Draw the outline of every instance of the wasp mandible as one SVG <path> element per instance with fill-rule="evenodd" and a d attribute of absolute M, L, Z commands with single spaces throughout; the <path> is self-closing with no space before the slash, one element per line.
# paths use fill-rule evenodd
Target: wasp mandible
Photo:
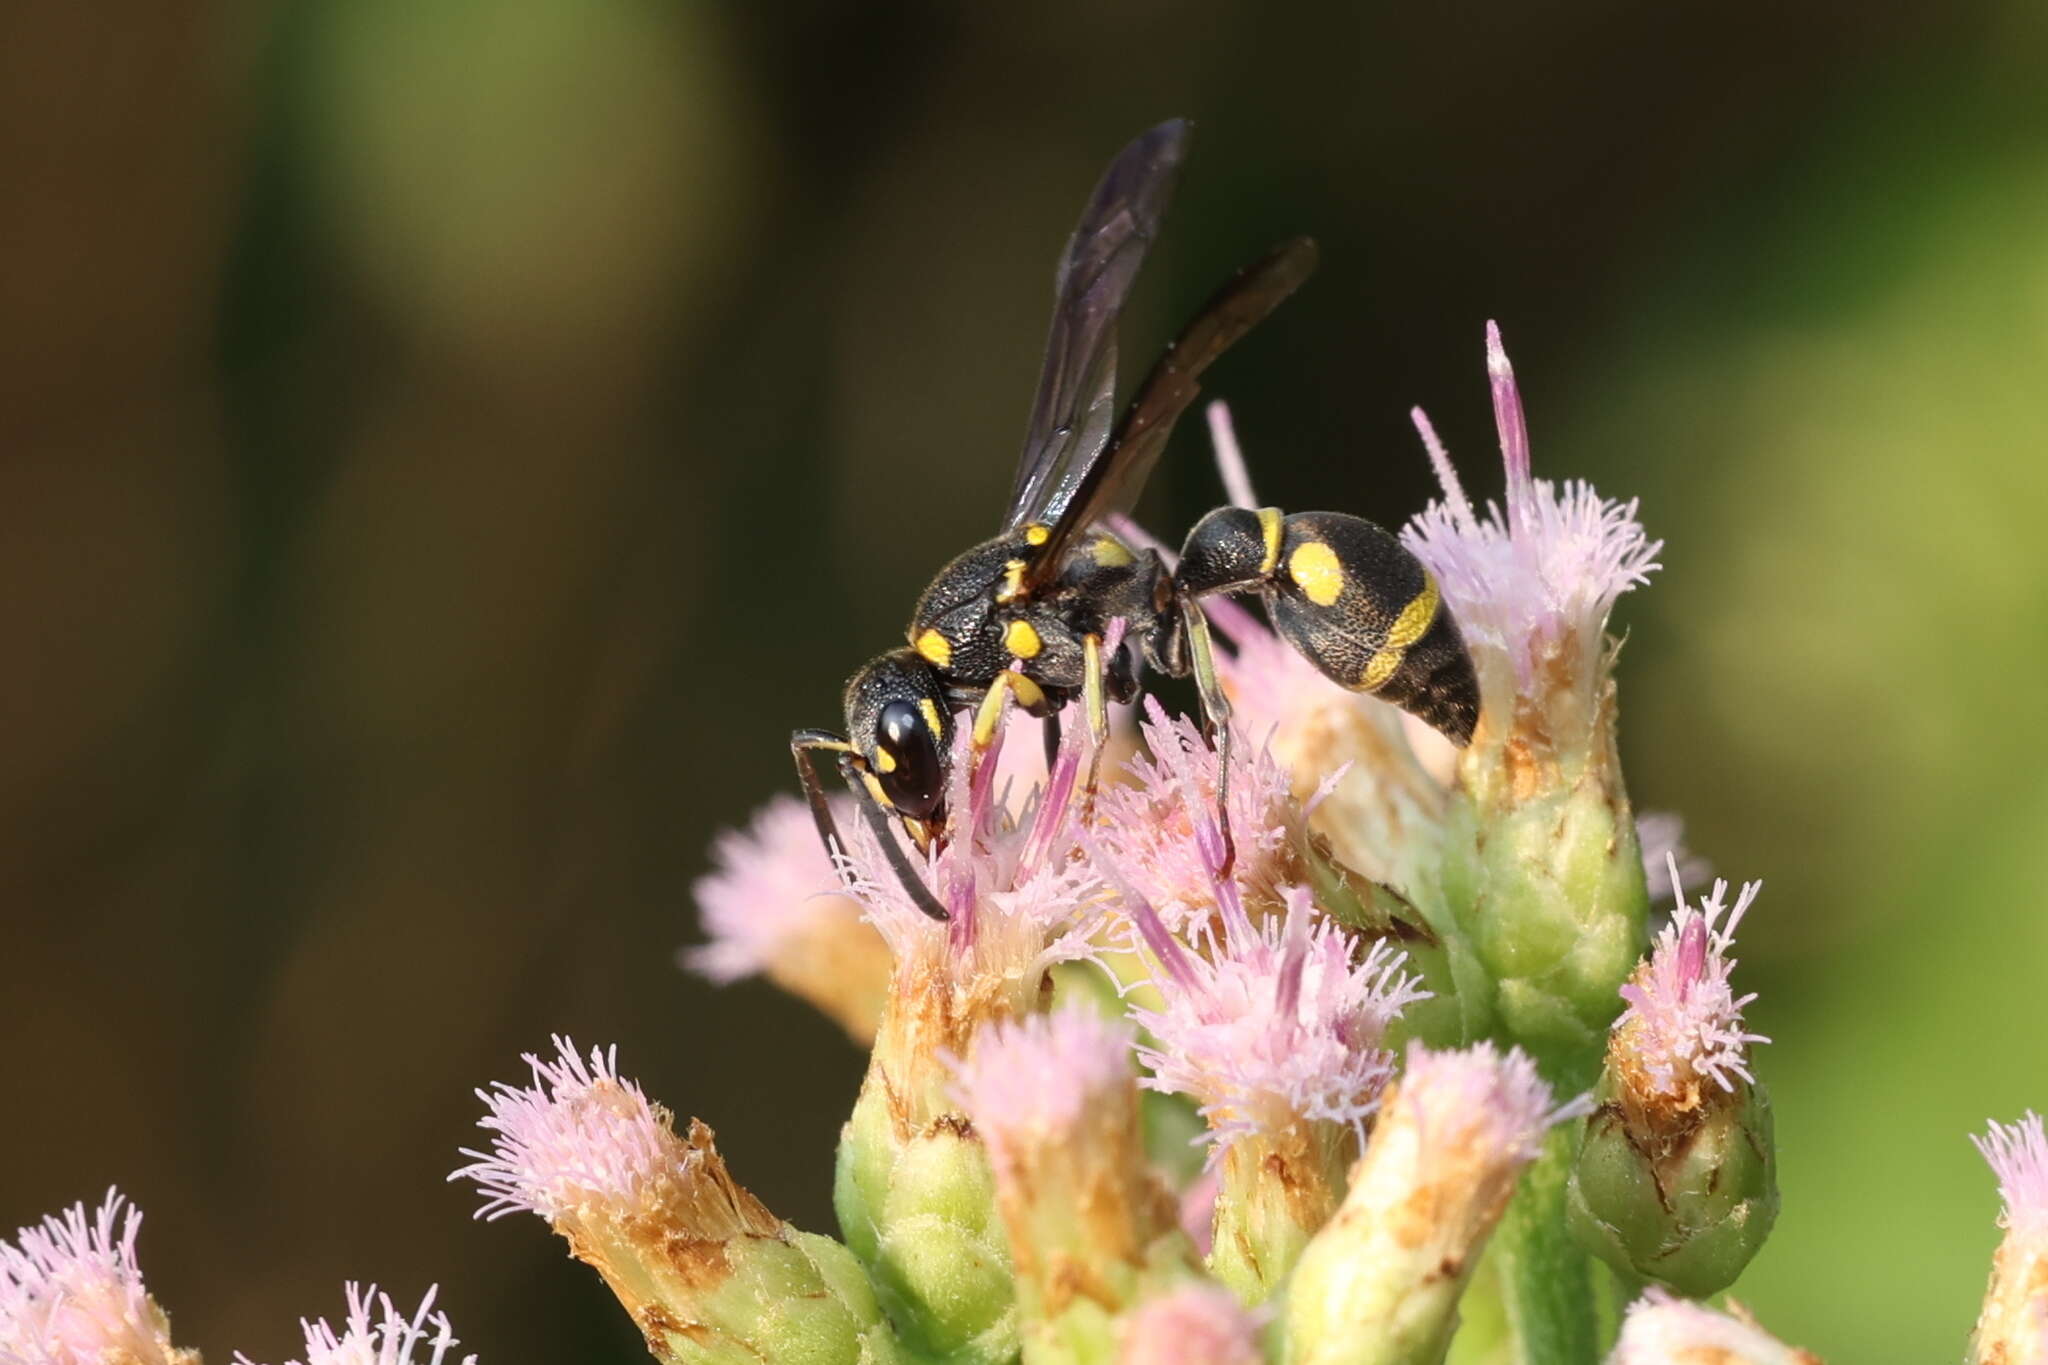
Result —
<path fill-rule="evenodd" d="M 943 842 L 956 715 L 972 711 L 972 754 L 989 746 L 1008 700 L 1045 721 L 1051 750 L 1062 706 L 1082 698 L 1098 756 L 1108 729 L 1108 703 L 1136 696 L 1141 666 L 1196 681 L 1204 730 L 1228 774 L 1229 715 L 1200 598 L 1225 591 L 1257 593 L 1278 633 L 1340 687 L 1372 693 L 1406 709 L 1463 746 L 1478 719 L 1478 682 L 1458 628 L 1428 571 L 1383 528 L 1350 514 L 1223 507 L 1193 527 L 1173 569 L 1152 549 L 1133 550 L 1101 524 L 1134 503 L 1206 368 L 1309 277 L 1317 250 L 1307 238 L 1285 242 L 1219 290 L 1159 358 L 1114 426 L 1116 324 L 1145 253 L 1156 236 L 1187 148 L 1188 123 L 1172 119 L 1139 136 L 1108 167 L 1067 244 L 1055 278 L 1056 309 L 1002 532 L 951 560 L 921 594 L 901 646 L 855 672 L 844 690 L 845 734 L 800 729 L 791 750 L 821 837 L 837 863 L 842 846 L 812 755 L 831 754 L 903 886 L 928 916 L 948 918 L 893 834 L 898 822 L 921 851 Z M 1120 644 L 1105 648 L 1111 622 L 1127 623 Z"/>

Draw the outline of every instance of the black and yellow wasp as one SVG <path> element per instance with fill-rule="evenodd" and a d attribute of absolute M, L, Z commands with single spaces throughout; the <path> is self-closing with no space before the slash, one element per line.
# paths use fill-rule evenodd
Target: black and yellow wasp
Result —
<path fill-rule="evenodd" d="M 948 915 L 909 863 L 890 826 L 898 820 L 921 850 L 944 841 L 956 712 L 972 710 L 974 752 L 988 746 L 1008 698 L 1047 723 L 1048 753 L 1056 745 L 1059 710 L 1081 698 L 1100 754 L 1109 703 L 1136 695 L 1140 665 L 1197 682 L 1205 732 L 1228 760 L 1228 715 L 1200 597 L 1219 592 L 1256 592 L 1278 632 L 1338 685 L 1378 695 L 1410 711 L 1461 745 L 1470 738 L 1478 713 L 1477 681 L 1459 630 L 1429 573 L 1394 537 L 1370 522 L 1346 514 L 1225 507 L 1207 514 L 1191 531 L 1173 570 L 1151 549 L 1133 550 L 1101 524 L 1133 503 L 1208 366 L 1298 287 L 1314 269 L 1317 249 L 1307 238 L 1286 242 L 1221 289 L 1168 348 L 1113 427 L 1117 321 L 1144 255 L 1158 230 L 1185 152 L 1189 125 L 1176 119 L 1149 130 L 1124 149 L 1107 169 L 1067 245 L 1056 275 L 1056 306 L 1013 490 L 1000 534 L 947 563 L 919 598 L 903 646 L 874 659 L 853 676 L 843 693 L 847 735 L 804 729 L 791 737 L 799 775 L 828 851 L 839 851 L 839 837 L 812 757 L 831 753 L 898 877 L 922 910 L 940 920 Z M 1106 649 L 1112 621 L 1126 622 L 1120 645 Z"/>

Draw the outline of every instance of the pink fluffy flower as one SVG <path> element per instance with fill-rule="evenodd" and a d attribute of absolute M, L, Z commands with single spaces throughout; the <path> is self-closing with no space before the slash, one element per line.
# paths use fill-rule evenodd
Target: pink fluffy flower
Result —
<path fill-rule="evenodd" d="M 713 843 L 713 870 L 695 883 L 694 894 L 709 942 L 684 953 L 684 964 L 720 985 L 768 970 L 792 939 L 808 933 L 819 915 L 845 915 L 858 919 L 859 911 L 841 891 L 837 876 L 819 838 L 808 808 L 798 799 L 783 794 L 762 807 L 744 830 L 727 830 Z M 850 802 L 835 802 L 835 812 L 842 823 L 852 818 Z"/>
<path fill-rule="evenodd" d="M 489 1109 L 479 1126 L 494 1134 L 490 1151 L 462 1150 L 472 1161 L 449 1178 L 473 1180 L 487 1197 L 476 1216 L 491 1219 L 525 1209 L 552 1222 L 597 1210 L 625 1212 L 659 1203 L 659 1190 L 675 1173 L 677 1143 L 668 1114 L 650 1103 L 636 1084 L 617 1075 L 615 1048 L 581 1055 L 568 1038 L 555 1037 L 556 1058 L 547 1061 L 532 1053 L 521 1056 L 532 1072 L 532 1084 L 523 1087 L 501 1082 L 476 1093 Z"/>
<path fill-rule="evenodd" d="M 1406 957 L 1379 941 L 1361 954 L 1352 936 L 1336 922 L 1315 914 L 1305 890 L 1287 891 L 1284 915 L 1254 922 L 1226 891 L 1218 922 L 1198 929 L 1194 949 L 1172 936 L 1143 898 L 1127 893 L 1127 908 L 1144 944 L 1158 965 L 1153 977 L 1163 1002 L 1159 1009 L 1133 1008 L 1132 1015 L 1157 1041 L 1139 1051 L 1153 1073 L 1146 1085 L 1196 1097 L 1218 1151 L 1252 1134 L 1278 1132 L 1304 1121 L 1341 1124 L 1360 1136 L 1393 1070 L 1393 1055 L 1381 1045 L 1387 1029 L 1406 1006 L 1428 996 L 1415 977 L 1401 971 Z"/>
<path fill-rule="evenodd" d="M 1065 744 L 1046 779 L 1019 794 L 1013 781 L 999 780 L 1002 736 L 975 766 L 964 729 L 954 753 L 949 807 L 953 813 L 946 846 L 922 857 L 907 849 L 915 870 L 952 918 L 942 924 L 924 914 L 894 872 L 866 822 L 851 821 L 849 862 L 854 894 L 894 955 L 899 995 L 913 976 L 922 984 L 935 970 L 960 989 L 975 990 L 1009 983 L 1035 993 L 1039 978 L 1052 964 L 1095 956 L 1092 936 L 1106 918 L 1099 881 L 1076 854 L 1086 726 L 1076 706 L 1064 716 Z"/>
<path fill-rule="evenodd" d="M 1486 1167 L 1517 1170 L 1540 1153 L 1545 1133 L 1555 1124 L 1590 1113 L 1590 1099 L 1583 1095 L 1559 1105 L 1530 1057 L 1515 1047 L 1502 1054 L 1490 1041 L 1459 1050 L 1434 1050 L 1411 1041 L 1403 1066 L 1398 1094 L 1404 1117 L 1422 1146 L 1437 1153 L 1483 1157 Z"/>
<path fill-rule="evenodd" d="M 457 1344 L 446 1316 L 432 1309 L 437 1287 L 430 1287 L 416 1310 L 409 1316 L 398 1309 L 388 1295 L 379 1294 L 374 1284 L 364 1289 L 350 1282 L 346 1287 L 348 1313 L 339 1332 L 323 1320 L 302 1322 L 305 1336 L 305 1358 L 287 1365 L 445 1365 Z M 474 1365 L 475 1355 L 462 1356 L 461 1365 Z M 237 1365 L 251 1365 L 246 1356 L 236 1354 Z"/>
<path fill-rule="evenodd" d="M 1207 920 L 1216 908 L 1216 877 L 1225 852 L 1217 816 L 1219 758 L 1192 717 L 1170 717 L 1154 697 L 1146 697 L 1141 728 L 1147 751 L 1127 764 L 1133 783 L 1106 789 L 1100 794 L 1100 846 L 1114 859 L 1121 874 L 1149 902 L 1172 931 L 1182 933 Z M 1296 841 L 1302 837 L 1302 812 L 1294 799 L 1288 774 L 1263 747 L 1240 740 L 1232 746 L 1228 816 L 1236 856 L 1232 877 L 1241 895 L 1255 906 L 1278 907 L 1284 884 L 1300 878 Z"/>
<path fill-rule="evenodd" d="M 1032 1330 L 1058 1337 L 1049 1324 L 1079 1302 L 1087 1315 L 1111 1311 L 1143 1294 L 1157 1267 L 1176 1265 L 1184 1255 L 1173 1206 L 1145 1151 L 1129 1027 L 1084 1005 L 989 1025 L 976 1034 L 971 1057 L 956 1063 L 955 1095 L 984 1145 L 1027 1318 L 1041 1320 Z M 1025 1355 L 1036 1354 L 1028 1334 Z"/>
<path fill-rule="evenodd" d="M 1058 1140 L 1084 1129 L 1089 1111 L 1134 1087 L 1130 1028 L 1087 1008 L 1071 1007 L 994 1026 L 979 1035 L 971 1058 L 957 1064 L 956 1095 L 993 1152 L 1006 1151 L 1024 1142 Z"/>
<path fill-rule="evenodd" d="M 81 1203 L 18 1232 L 13 1243 L 0 1242 L 0 1361 L 23 1365 L 96 1365 L 115 1361 L 137 1365 L 194 1365 L 196 1354 L 172 1346 L 167 1318 L 145 1289 L 135 1253 L 142 1213 L 111 1189 L 92 1215 Z"/>
<path fill-rule="evenodd" d="M 1985 1136 L 1971 1138 L 1997 1176 L 2002 1203 L 2000 1223 L 2006 1230 L 1993 1262 L 1993 1268 L 1973 1336 L 1971 1361 L 2004 1365 L 2041 1365 L 2048 1360 L 2048 1139 L 2040 1115 L 2029 1111 L 2020 1122 L 2008 1125 L 1992 1122 Z"/>
<path fill-rule="evenodd" d="M 1612 1051 L 1635 1094 L 1688 1108 L 1708 1081 L 1731 1093 L 1737 1080 L 1754 1081 L 1747 1062 L 1748 1045 L 1770 1041 L 1743 1028 L 1742 1010 L 1755 999 L 1754 992 L 1737 998 L 1730 987 L 1734 933 L 1762 887 L 1759 881 L 1744 885 L 1732 910 L 1723 903 L 1728 884 L 1718 879 L 1696 908 L 1679 899 L 1677 911 L 1655 939 L 1650 956 L 1619 991 L 1628 1005 L 1615 1024 Z M 1675 884 L 1681 876 L 1674 858 L 1669 865 L 1667 880 Z"/>
<path fill-rule="evenodd" d="M 759 972 L 829 1015 L 858 1040 L 871 1040 L 888 980 L 889 954 L 877 931 L 864 920 L 860 905 L 844 892 L 806 805 L 792 796 L 779 796 L 763 807 L 744 830 L 723 832 L 713 846 L 713 870 L 695 884 L 694 895 L 709 942 L 683 953 L 684 965 L 721 985 Z M 842 829 L 853 821 L 851 802 L 835 801 L 835 812 Z"/>
<path fill-rule="evenodd" d="M 1532 477 L 1528 436 L 1520 394 L 1496 324 L 1487 324 L 1488 367 L 1507 482 L 1505 507 L 1490 503 L 1477 514 L 1442 446 L 1420 408 L 1413 415 L 1445 493 L 1403 531 L 1403 540 L 1436 576 L 1474 653 L 1504 656 L 1523 695 L 1552 686 L 1561 667 L 1590 684 L 1608 615 L 1621 593 L 1647 581 L 1663 542 L 1650 540 L 1637 518 L 1637 503 L 1606 499 L 1582 481 L 1553 482 Z"/>
<path fill-rule="evenodd" d="M 1151 1300 L 1132 1313 L 1123 1325 L 1118 1365 L 1257 1365 L 1265 1359 L 1257 1344 L 1260 1319 L 1247 1311 L 1234 1294 L 1216 1286 L 1190 1285 Z"/>
<path fill-rule="evenodd" d="M 1990 1123 L 1987 1135 L 1970 1139 L 1997 1176 L 2002 1203 L 2001 1225 L 2035 1238 L 2048 1238 L 2048 1141 L 2041 1116 L 2030 1111 L 2016 1124 Z"/>
<path fill-rule="evenodd" d="M 1648 894 L 1653 902 L 1669 897 L 1682 900 L 1681 893 L 1702 886 L 1712 874 L 1710 862 L 1686 848 L 1684 820 L 1678 813 L 1663 811 L 1642 811 L 1636 817 L 1637 834 Z"/>
<path fill-rule="evenodd" d="M 1715 1362 L 1719 1365 L 1819 1365 L 1816 1355 L 1781 1344 L 1746 1314 L 1725 1313 L 1676 1297 L 1661 1288 L 1652 1288 L 1629 1308 L 1608 1365 L 1666 1365 L 1688 1361 Z"/>

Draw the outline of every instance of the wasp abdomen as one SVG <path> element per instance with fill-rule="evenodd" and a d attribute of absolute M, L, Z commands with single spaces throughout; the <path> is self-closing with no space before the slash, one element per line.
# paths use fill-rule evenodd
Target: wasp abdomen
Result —
<path fill-rule="evenodd" d="M 1478 687 L 1470 659 L 1455 622 L 1426 568 L 1387 531 L 1361 518 L 1331 512 L 1307 512 L 1285 518 L 1278 560 L 1268 581 L 1270 609 L 1276 629 L 1329 678 L 1348 689 L 1373 693 L 1412 712 L 1462 746 L 1469 740 L 1478 715 Z"/>
<path fill-rule="evenodd" d="M 1276 508 L 1252 509 L 1232 506 L 1219 508 L 1205 515 L 1189 532 L 1174 579 L 1183 591 L 1195 596 L 1258 586 L 1275 571 L 1281 548 L 1283 517 Z"/>

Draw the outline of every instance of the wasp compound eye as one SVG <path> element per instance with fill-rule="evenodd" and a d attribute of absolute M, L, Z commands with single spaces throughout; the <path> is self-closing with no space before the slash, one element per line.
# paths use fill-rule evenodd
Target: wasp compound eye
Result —
<path fill-rule="evenodd" d="M 899 699 L 885 703 L 877 715 L 875 740 L 875 773 L 890 801 L 901 814 L 920 820 L 934 815 L 942 802 L 945 773 L 936 739 L 921 707 L 913 702 Z"/>

